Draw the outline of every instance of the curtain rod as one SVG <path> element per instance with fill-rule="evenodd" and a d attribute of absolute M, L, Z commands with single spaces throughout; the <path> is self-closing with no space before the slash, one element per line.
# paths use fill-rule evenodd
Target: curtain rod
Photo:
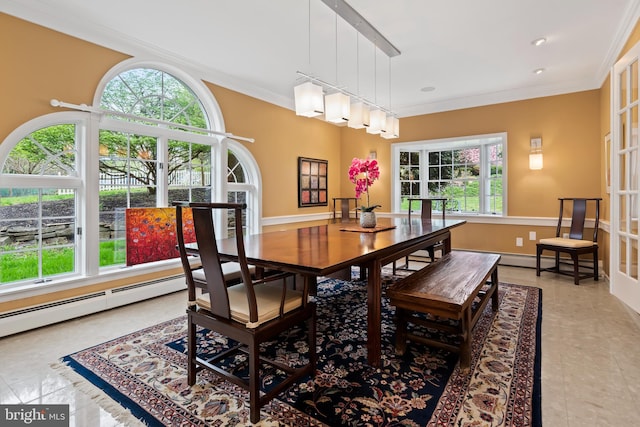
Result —
<path fill-rule="evenodd" d="M 186 130 L 209 133 L 215 135 L 225 136 L 226 137 L 253 143 L 256 139 L 238 136 L 231 133 L 228 133 L 195 127 L 172 122 L 129 114 L 111 110 L 106 110 L 83 104 L 75 104 L 63 102 L 56 99 L 51 99 L 50 104 L 55 107 L 62 107 L 100 114 L 108 114 L 131 119 L 145 121 L 153 123 L 176 127 Z"/>

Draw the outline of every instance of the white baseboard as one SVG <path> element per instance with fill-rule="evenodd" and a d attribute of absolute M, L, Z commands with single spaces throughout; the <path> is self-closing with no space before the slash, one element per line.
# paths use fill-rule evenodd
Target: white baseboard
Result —
<path fill-rule="evenodd" d="M 130 285 L 121 288 L 117 288 L 41 305 L 0 314 L 0 337 L 6 336 L 98 312 L 186 289 L 185 281 L 183 276 L 173 276 L 163 279 Z"/>

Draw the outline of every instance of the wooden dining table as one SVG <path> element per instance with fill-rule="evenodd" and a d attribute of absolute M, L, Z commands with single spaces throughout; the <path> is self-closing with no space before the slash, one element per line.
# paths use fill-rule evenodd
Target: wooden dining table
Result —
<path fill-rule="evenodd" d="M 406 218 L 378 218 L 376 229 L 362 229 L 357 222 L 328 222 L 327 224 L 253 234 L 245 237 L 245 249 L 248 263 L 260 267 L 276 269 L 302 275 L 310 288 L 314 290 L 317 277 L 330 275 L 348 269 L 354 265 L 366 268 L 368 317 L 367 322 L 367 340 L 368 364 L 379 368 L 381 361 L 381 336 L 382 266 L 438 242 L 443 242 L 444 253 L 451 251 L 451 229 L 465 223 L 467 221 L 454 219 L 422 221 L 418 218 L 410 220 Z M 237 255 L 235 238 L 219 239 L 218 246 L 221 258 L 232 261 Z"/>

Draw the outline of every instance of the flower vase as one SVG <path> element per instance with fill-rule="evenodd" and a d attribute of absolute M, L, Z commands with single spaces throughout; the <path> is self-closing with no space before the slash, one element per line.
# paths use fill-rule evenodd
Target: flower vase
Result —
<path fill-rule="evenodd" d="M 363 211 L 365 212 L 361 212 L 360 221 L 360 226 L 364 228 L 375 228 L 376 224 L 376 219 L 375 212 L 371 211 Z"/>

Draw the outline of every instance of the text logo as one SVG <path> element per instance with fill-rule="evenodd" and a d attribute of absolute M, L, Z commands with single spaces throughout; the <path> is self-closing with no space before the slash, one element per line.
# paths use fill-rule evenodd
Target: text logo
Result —
<path fill-rule="evenodd" d="M 0 405 L 0 425 L 4 427 L 24 426 L 45 427 L 69 427 L 69 404 L 63 404 L 39 405 L 24 404 Z"/>

